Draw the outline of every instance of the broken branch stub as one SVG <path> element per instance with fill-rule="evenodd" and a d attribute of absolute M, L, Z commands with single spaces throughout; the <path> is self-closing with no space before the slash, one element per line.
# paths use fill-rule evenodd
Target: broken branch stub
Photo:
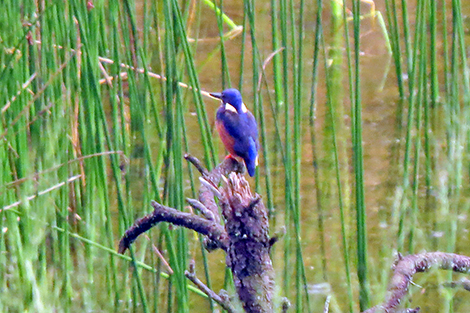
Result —
<path fill-rule="evenodd" d="M 267 211 L 259 195 L 252 195 L 249 184 L 241 174 L 231 173 L 228 178 L 227 184 L 222 188 L 222 198 L 221 203 L 222 211 L 225 221 L 225 227 L 228 236 L 227 265 L 231 268 L 234 278 L 235 287 L 246 312 L 272 312 L 272 305 L 274 285 L 274 274 L 271 260 L 269 254 L 270 249 L 269 224 Z"/>

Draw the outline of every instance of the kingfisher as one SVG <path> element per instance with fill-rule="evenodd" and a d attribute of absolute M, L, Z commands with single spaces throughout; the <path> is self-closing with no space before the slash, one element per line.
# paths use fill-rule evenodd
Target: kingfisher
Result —
<path fill-rule="evenodd" d="M 257 123 L 253 115 L 247 108 L 242 99 L 240 92 L 237 89 L 231 88 L 219 93 L 210 93 L 211 96 L 221 100 L 221 105 L 217 111 L 215 124 L 218 132 L 225 147 L 229 152 L 231 156 L 237 159 L 243 159 L 248 172 L 252 178 L 255 174 L 255 170 L 259 159 L 258 155 L 259 147 Z"/>

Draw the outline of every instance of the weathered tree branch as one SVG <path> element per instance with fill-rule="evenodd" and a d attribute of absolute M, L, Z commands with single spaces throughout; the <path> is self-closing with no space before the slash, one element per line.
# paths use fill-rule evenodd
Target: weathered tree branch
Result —
<path fill-rule="evenodd" d="M 215 188 L 219 185 L 222 176 L 228 176 L 229 173 L 234 172 L 243 172 L 243 165 L 236 160 L 232 158 L 225 158 L 224 161 L 215 168 L 210 172 L 207 171 L 198 159 L 186 153 L 185 159 L 192 163 L 199 171 L 202 176 L 201 178 L 212 185 L 212 188 L 207 186 L 206 184 L 202 183 L 200 188 L 198 197 L 200 202 L 204 204 L 207 209 L 211 211 L 216 219 L 216 222 L 220 222 L 220 216 L 218 206 L 214 198 L 213 188 Z"/>
<path fill-rule="evenodd" d="M 418 272 L 425 272 L 434 267 L 439 269 L 450 270 L 462 273 L 470 273 L 470 257 L 450 253 L 436 252 L 429 252 L 431 253 L 426 253 L 411 255 L 403 257 L 400 254 L 393 268 L 394 272 L 391 282 L 388 288 L 388 293 L 383 304 L 370 308 L 362 313 L 374 313 L 383 312 L 387 313 L 396 312 L 396 308 L 402 301 L 408 290 L 409 285 L 411 282 L 414 274 Z M 405 312 L 418 312 L 419 308 L 413 309 L 406 309 Z"/>
<path fill-rule="evenodd" d="M 210 174 L 207 170 L 197 158 L 189 154 L 185 154 L 184 158 L 188 161 L 193 164 L 203 177 L 206 177 L 210 175 Z"/>
<path fill-rule="evenodd" d="M 152 200 L 151 204 L 154 208 L 153 212 L 137 220 L 132 227 L 126 231 L 119 244 L 119 253 L 124 253 L 139 235 L 147 231 L 160 222 L 166 222 L 191 229 L 209 237 L 213 242 L 217 243 L 217 247 L 226 250 L 228 245 L 227 239 L 227 235 L 223 227 L 219 224 L 213 221 L 208 220 L 196 215 L 179 211 L 169 207 L 164 206 Z"/>
<path fill-rule="evenodd" d="M 187 198 L 186 200 L 194 209 L 198 211 L 207 219 L 211 221 L 215 221 L 215 217 L 212 211 L 208 210 L 205 206 L 204 204 L 203 204 L 199 201 L 195 199 Z"/>
<path fill-rule="evenodd" d="M 160 222 L 166 222 L 194 230 L 206 237 L 206 247 L 209 251 L 220 247 L 227 253 L 226 264 L 231 268 L 238 295 L 246 312 L 255 313 L 273 312 L 274 274 L 269 252 L 276 239 L 269 239 L 269 223 L 266 209 L 259 195 L 251 193 L 249 184 L 240 173 L 243 169 L 243 165 L 236 160 L 228 157 L 218 166 L 209 173 L 196 158 L 186 154 L 186 159 L 197 167 L 202 176 L 199 194 L 199 200 L 187 199 L 188 203 L 204 216 L 200 216 L 190 213 L 185 213 L 152 201 L 153 212 L 136 221 L 134 225 L 126 231 L 119 244 L 119 252 L 124 253 L 138 236 Z M 190 270 L 185 273 L 187 277 L 209 296 L 217 302 L 227 311 L 234 312 L 229 303 L 229 298 L 214 292 L 197 279 L 194 273 L 194 268 L 190 266 Z M 220 206 L 224 220 L 222 225 L 219 210 Z M 218 185 L 223 177 L 223 187 L 219 189 Z M 214 198 L 215 194 L 219 199 L 218 205 Z"/>

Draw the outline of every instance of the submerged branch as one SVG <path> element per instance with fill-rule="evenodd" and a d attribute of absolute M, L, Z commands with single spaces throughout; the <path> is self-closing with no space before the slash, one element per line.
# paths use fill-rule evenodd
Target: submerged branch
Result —
<path fill-rule="evenodd" d="M 409 285 L 411 282 L 414 274 L 418 272 L 427 272 L 432 268 L 436 268 L 446 270 L 450 270 L 461 273 L 470 273 L 470 257 L 460 255 L 451 253 L 437 252 L 429 252 L 431 253 L 426 253 L 411 255 L 404 257 L 400 255 L 393 268 L 394 272 L 390 285 L 388 288 L 388 293 L 383 304 L 370 308 L 362 313 L 394 312 L 399 304 L 401 303 L 403 298 L 407 293 Z M 413 309 L 406 309 L 406 312 L 418 312 L 419 308 Z"/>

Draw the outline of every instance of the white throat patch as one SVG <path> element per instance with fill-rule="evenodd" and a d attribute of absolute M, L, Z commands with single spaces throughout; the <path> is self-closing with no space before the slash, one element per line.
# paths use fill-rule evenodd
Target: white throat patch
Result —
<path fill-rule="evenodd" d="M 237 113 L 237 111 L 235 107 L 228 103 L 226 103 L 225 106 L 225 110 L 230 111 L 236 113 Z"/>
<path fill-rule="evenodd" d="M 232 111 L 230 112 L 238 113 L 235 107 L 232 105 L 228 103 L 225 103 L 225 110 Z M 243 113 L 247 113 L 248 111 L 248 110 L 245 104 L 243 103 L 242 102 L 241 109 Z"/>

